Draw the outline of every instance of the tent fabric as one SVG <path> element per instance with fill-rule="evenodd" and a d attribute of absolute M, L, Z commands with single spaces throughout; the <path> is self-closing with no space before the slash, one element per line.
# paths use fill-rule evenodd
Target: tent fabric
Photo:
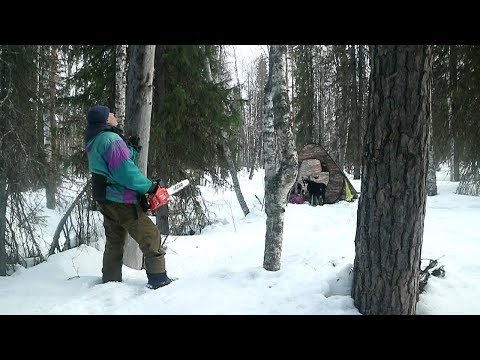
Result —
<path fill-rule="evenodd" d="M 353 196 L 351 192 L 350 188 L 346 180 L 345 182 L 345 200 L 349 202 L 351 202 L 353 200 Z"/>
<path fill-rule="evenodd" d="M 354 188 L 344 173 L 322 146 L 318 144 L 307 144 L 303 149 L 298 152 L 298 172 L 297 179 L 294 185 L 293 189 L 298 189 L 300 185 L 304 193 L 306 189 L 303 183 L 303 179 L 309 179 L 327 185 L 325 196 L 325 204 L 331 204 L 349 198 L 352 200 L 358 198 L 358 193 Z"/>

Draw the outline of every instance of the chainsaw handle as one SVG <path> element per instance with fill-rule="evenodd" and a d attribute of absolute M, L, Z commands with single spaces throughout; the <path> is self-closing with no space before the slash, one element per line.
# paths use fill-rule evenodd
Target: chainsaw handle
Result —
<path fill-rule="evenodd" d="M 167 188 L 162 187 L 158 187 L 154 194 L 149 197 L 149 209 L 150 211 L 154 211 L 161 207 L 162 206 L 168 203 L 170 196 L 167 190 Z"/>

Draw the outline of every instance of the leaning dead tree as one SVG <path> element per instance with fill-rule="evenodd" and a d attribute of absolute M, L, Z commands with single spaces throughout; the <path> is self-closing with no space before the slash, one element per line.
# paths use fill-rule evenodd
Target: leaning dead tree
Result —
<path fill-rule="evenodd" d="M 68 208 L 57 226 L 48 254 L 50 256 L 56 252 L 60 252 L 84 244 L 89 244 L 97 241 L 98 237 L 92 213 L 90 210 L 91 200 L 90 194 L 91 184 L 91 179 L 88 181 L 72 203 Z M 60 237 L 63 234 L 65 240 L 62 247 L 60 243 Z"/>

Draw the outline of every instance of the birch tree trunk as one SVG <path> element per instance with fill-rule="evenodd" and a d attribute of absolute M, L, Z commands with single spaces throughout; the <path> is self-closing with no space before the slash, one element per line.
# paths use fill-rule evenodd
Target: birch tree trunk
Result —
<path fill-rule="evenodd" d="M 362 171 L 362 193 L 359 200 L 355 241 L 355 254 L 352 293 L 355 305 L 362 314 L 373 315 L 389 314 L 396 315 L 415 314 L 418 297 L 421 252 L 423 236 L 426 198 L 426 185 L 429 129 L 431 121 L 430 100 L 432 65 L 431 46 L 416 45 L 382 46 L 372 46 L 372 70 L 370 84 L 371 93 L 365 145 L 365 159 Z"/>
<path fill-rule="evenodd" d="M 140 170 L 146 175 L 147 171 L 148 154 L 152 104 L 154 61 L 155 49 L 155 45 L 130 45 L 130 61 L 128 73 L 128 80 L 125 133 L 129 136 L 131 135 L 140 137 L 140 144 L 142 148 L 138 155 L 137 164 Z M 142 254 L 137 243 L 128 235 L 124 247 L 124 256 L 123 261 L 125 265 L 135 269 L 142 269 Z"/>
<path fill-rule="evenodd" d="M 127 45 L 116 45 L 116 82 L 115 113 L 118 123 L 123 128 L 125 119 L 126 97 L 126 77 L 127 71 L 126 67 L 127 53 Z"/>
<path fill-rule="evenodd" d="M 265 170 L 265 211 L 267 215 L 266 226 L 264 260 L 263 267 L 269 271 L 276 271 L 280 269 L 281 263 L 281 255 L 283 236 L 284 213 L 288 193 L 296 178 L 298 160 L 292 128 L 292 124 L 288 98 L 285 67 L 286 63 L 285 57 L 287 49 L 286 45 L 271 45 L 269 49 L 269 77 L 265 91 L 264 142 Z"/>
<path fill-rule="evenodd" d="M 225 137 L 225 134 L 222 134 L 221 145 L 224 151 L 224 155 L 227 163 L 232 180 L 235 192 L 240 205 L 245 217 L 249 213 L 249 209 L 244 199 L 240 186 L 238 179 L 237 172 L 232 155 Z M 206 72 L 207 80 L 213 84 L 213 79 L 211 71 L 209 59 L 207 53 L 206 48 L 207 47 L 203 46 L 204 54 L 204 67 Z"/>

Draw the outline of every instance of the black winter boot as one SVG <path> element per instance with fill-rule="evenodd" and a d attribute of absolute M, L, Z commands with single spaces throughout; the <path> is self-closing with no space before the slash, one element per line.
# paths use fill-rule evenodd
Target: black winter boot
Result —
<path fill-rule="evenodd" d="M 173 280 L 168 277 L 165 271 L 161 273 L 147 273 L 148 282 L 147 286 L 151 289 L 157 289 L 161 287 L 165 286 L 171 283 Z"/>

